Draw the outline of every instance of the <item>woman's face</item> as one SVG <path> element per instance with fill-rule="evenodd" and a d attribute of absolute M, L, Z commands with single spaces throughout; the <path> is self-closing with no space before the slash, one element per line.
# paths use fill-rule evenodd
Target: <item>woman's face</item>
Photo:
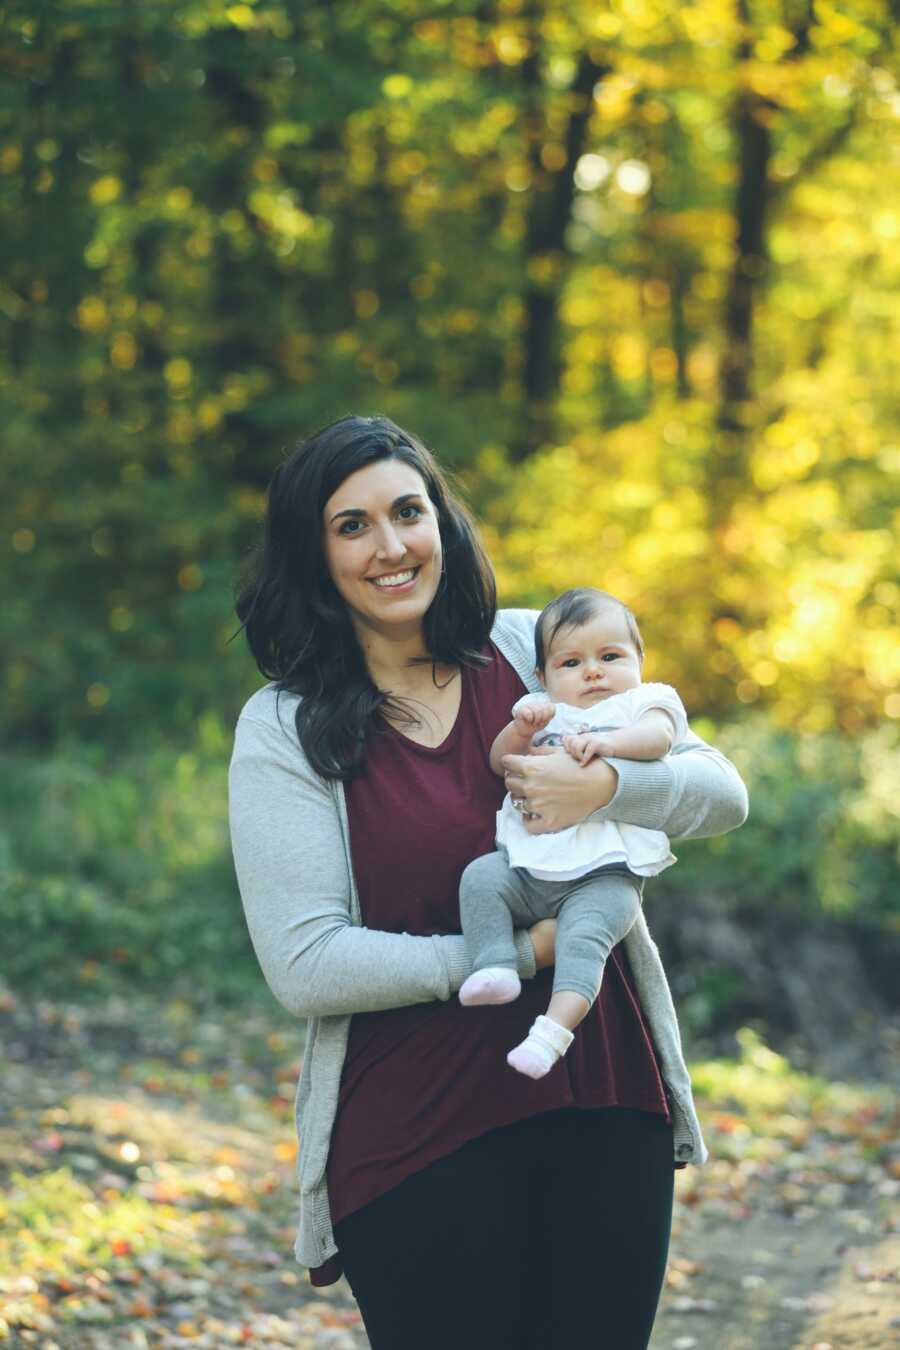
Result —
<path fill-rule="evenodd" d="M 326 503 L 323 514 L 325 560 L 334 585 L 345 602 L 358 633 L 367 628 L 390 636 L 409 636 L 421 632 L 424 617 L 436 593 L 442 571 L 442 550 L 436 513 L 420 473 L 399 459 L 384 459 L 357 471 L 346 478 Z"/>

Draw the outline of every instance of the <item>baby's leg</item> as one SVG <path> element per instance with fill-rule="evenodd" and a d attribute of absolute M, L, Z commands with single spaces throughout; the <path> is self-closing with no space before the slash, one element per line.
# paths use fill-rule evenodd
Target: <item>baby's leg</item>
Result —
<path fill-rule="evenodd" d="M 509 1053 L 508 1062 L 519 1071 L 535 1078 L 542 1078 L 571 1045 L 572 1033 L 587 1014 L 598 994 L 606 961 L 613 946 L 627 935 L 640 909 L 640 883 L 629 873 L 599 872 L 577 880 L 557 912 L 556 957 L 553 992 L 546 1017 L 538 1018 L 525 1041 Z"/>
<path fill-rule="evenodd" d="M 606 962 L 613 947 L 626 936 L 640 911 L 641 897 L 640 881 L 627 872 L 601 871 L 578 880 L 558 910 L 553 990 L 547 1014 L 571 1030 L 583 1020 L 599 993 Z"/>
<path fill-rule="evenodd" d="M 474 972 L 464 983 L 459 993 L 460 1001 L 467 1006 L 509 1002 L 518 996 L 521 987 L 517 971 L 517 958 L 514 937 L 514 922 L 521 925 L 533 923 L 535 918 L 520 893 L 519 873 L 509 866 L 505 853 L 496 852 L 474 860 L 464 871 L 460 885 L 460 910 L 463 932 Z"/>

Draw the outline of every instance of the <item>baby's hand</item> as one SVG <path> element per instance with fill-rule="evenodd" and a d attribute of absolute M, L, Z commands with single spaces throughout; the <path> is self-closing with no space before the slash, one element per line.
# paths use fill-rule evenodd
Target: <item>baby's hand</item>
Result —
<path fill-rule="evenodd" d="M 588 732 L 576 734 L 568 734 L 563 737 L 563 745 L 566 751 L 584 767 L 595 757 L 601 757 L 606 753 L 605 746 L 605 739 L 601 734 Z"/>
<path fill-rule="evenodd" d="M 524 735 L 532 735 L 546 727 L 555 715 L 555 705 L 544 695 L 528 694 L 518 700 L 512 710 L 512 716 L 518 730 Z"/>

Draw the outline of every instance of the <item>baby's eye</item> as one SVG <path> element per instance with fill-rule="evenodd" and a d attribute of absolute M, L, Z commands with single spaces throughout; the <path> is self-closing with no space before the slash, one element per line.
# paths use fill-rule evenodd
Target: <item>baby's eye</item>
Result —
<path fill-rule="evenodd" d="M 603 654 L 601 660 L 607 662 L 611 662 L 620 658 L 618 653 L 609 652 Z"/>
<path fill-rule="evenodd" d="M 575 668 L 578 664 L 578 658 L 567 658 L 562 664 L 562 668 Z"/>

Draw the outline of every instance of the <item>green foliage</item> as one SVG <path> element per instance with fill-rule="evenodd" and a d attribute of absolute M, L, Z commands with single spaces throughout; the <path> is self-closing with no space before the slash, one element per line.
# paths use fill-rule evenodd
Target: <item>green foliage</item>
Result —
<path fill-rule="evenodd" d="M 46 762 L 15 755 L 4 757 L 0 806 L 8 826 L 0 836 L 5 865 L 0 886 L 0 913 L 20 938 L 9 951 L 7 970 L 12 980 L 57 992 L 78 981 L 89 994 L 137 982 L 148 988 L 190 988 L 194 980 L 210 981 L 225 995 L 253 982 L 253 960 L 233 877 L 225 816 L 227 757 L 222 729 L 209 719 L 195 750 L 178 752 L 160 747 L 116 761 L 97 746 L 72 747 Z"/>
<path fill-rule="evenodd" d="M 0 399 L 5 454 L 0 474 L 0 539 L 8 550 L 0 587 L 0 712 L 22 737 L 48 745 L 66 736 L 137 746 L 158 723 L 186 738 L 203 710 L 230 717 L 255 676 L 232 632 L 230 585 L 258 521 L 262 490 L 284 449 L 317 425 L 351 409 L 384 411 L 418 430 L 466 479 L 490 526 L 507 600 L 596 577 L 640 602 L 641 616 L 664 637 L 673 680 L 689 692 L 692 711 L 728 717 L 735 703 L 770 705 L 785 723 L 858 731 L 900 714 L 894 493 L 898 367 L 897 251 L 900 163 L 889 142 L 898 115 L 896 21 L 887 0 L 818 6 L 732 3 L 659 0 L 606 10 L 587 3 L 422 4 L 419 0 L 297 5 L 176 0 L 119 6 L 82 0 L 62 7 L 7 4 L 0 53 L 1 312 Z"/>
<path fill-rule="evenodd" d="M 786 916 L 852 915 L 855 922 L 878 931 L 900 933 L 894 883 L 900 864 L 900 760 L 897 729 L 890 725 L 865 735 L 860 742 L 834 735 L 798 736 L 783 731 L 758 714 L 709 733 L 711 738 L 735 763 L 750 788 L 750 815 L 743 827 L 730 835 L 677 845 L 678 865 L 654 881 L 654 895 L 664 903 L 665 895 L 717 894 L 723 906 L 748 916 L 775 912 Z"/>
<path fill-rule="evenodd" d="M 383 411 L 420 433 L 455 471 L 483 523 L 505 603 L 539 604 L 571 584 L 597 583 L 635 608 L 648 641 L 647 676 L 677 685 L 693 720 L 712 717 L 752 786 L 752 818 L 735 836 L 682 846 L 679 866 L 659 881 L 660 894 L 715 892 L 741 916 L 772 910 L 893 934 L 898 840 L 896 726 L 900 718 L 896 524 L 900 160 L 889 138 L 899 115 L 897 22 L 888 0 L 812 5 L 645 0 L 629 6 L 364 0 L 357 4 L 172 0 L 114 7 L 96 0 L 39 8 L 15 1 L 4 8 L 0 92 L 0 411 L 5 435 L 0 474 L 0 716 L 15 737 L 0 785 L 0 913 L 25 938 L 8 957 L 14 978 L 63 987 L 74 971 L 88 988 L 132 981 L 254 980 L 228 857 L 223 812 L 228 733 L 243 699 L 259 682 L 232 612 L 232 587 L 259 525 L 264 489 L 279 458 L 300 436 L 347 410 Z M 709 1011 L 741 999 L 738 973 L 700 971 L 694 1001 Z"/>

